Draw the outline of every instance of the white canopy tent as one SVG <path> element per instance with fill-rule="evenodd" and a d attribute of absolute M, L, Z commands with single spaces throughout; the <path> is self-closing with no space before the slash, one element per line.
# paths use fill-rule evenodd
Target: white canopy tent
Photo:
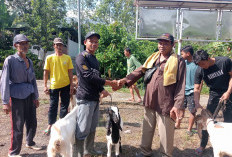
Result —
<path fill-rule="evenodd" d="M 216 41 L 227 42 L 231 42 L 232 34 L 232 0 L 168 0 L 134 0 L 137 7 L 136 18 L 136 39 L 141 39 L 154 40 L 163 33 L 169 33 L 173 34 L 175 38 L 178 42 L 178 53 L 180 50 L 182 40 L 183 41 L 206 41 L 211 42 Z"/>

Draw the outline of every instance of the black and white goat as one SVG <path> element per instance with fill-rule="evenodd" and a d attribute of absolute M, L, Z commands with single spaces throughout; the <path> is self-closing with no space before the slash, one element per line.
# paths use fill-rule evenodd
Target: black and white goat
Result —
<path fill-rule="evenodd" d="M 54 125 L 53 123 L 51 130 L 49 143 L 47 149 L 47 156 L 50 157 L 55 157 L 57 153 L 61 154 L 62 156 L 63 157 L 72 157 L 72 153 L 73 147 L 72 149 L 75 139 L 75 135 L 77 116 L 78 107 L 77 105 L 74 109 L 63 118 L 58 120 Z"/>
<path fill-rule="evenodd" d="M 107 129 L 107 137 L 106 135 L 107 141 L 107 149 L 108 149 L 107 153 L 107 157 L 111 157 L 111 153 L 112 145 L 115 145 L 115 153 L 116 157 L 119 157 L 119 155 L 122 151 L 121 146 L 121 142 L 120 131 L 122 131 L 123 123 L 120 116 L 118 107 L 114 106 L 112 106 L 108 108 L 108 118 L 106 127 Z"/>
<path fill-rule="evenodd" d="M 210 141 L 212 145 L 214 154 L 214 157 L 222 157 L 225 155 L 227 155 L 232 156 L 232 147 L 231 143 L 232 139 L 232 123 L 221 122 L 217 122 L 215 123 L 210 112 L 207 110 L 202 110 L 201 113 L 201 115 L 197 115 L 196 119 L 197 123 L 198 132 L 200 139 L 201 137 L 201 131 L 203 130 L 207 130 L 209 134 L 210 138 Z"/>

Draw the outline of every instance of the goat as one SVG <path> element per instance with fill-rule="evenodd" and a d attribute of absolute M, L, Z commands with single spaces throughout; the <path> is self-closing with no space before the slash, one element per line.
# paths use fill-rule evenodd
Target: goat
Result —
<path fill-rule="evenodd" d="M 207 130 L 209 134 L 210 138 L 210 141 L 212 145 L 214 154 L 214 157 L 222 157 L 225 155 L 227 155 L 232 156 L 232 148 L 231 144 L 232 138 L 231 131 L 232 133 L 232 123 L 218 122 L 215 123 L 210 112 L 208 110 L 204 110 L 204 108 L 201 112 L 201 115 L 197 115 L 196 117 L 198 132 L 200 139 L 201 137 L 201 131 L 203 130 Z"/>
<path fill-rule="evenodd" d="M 107 129 L 107 137 L 106 135 L 107 143 L 107 157 L 111 157 L 111 153 L 112 145 L 115 145 L 115 153 L 116 157 L 119 157 L 119 155 L 122 151 L 121 147 L 121 143 L 120 130 L 122 131 L 123 123 L 120 116 L 118 107 L 114 106 L 112 106 L 108 108 L 108 118 L 106 127 Z"/>
<path fill-rule="evenodd" d="M 70 95 L 70 99 L 69 110 L 70 112 L 76 105 L 76 98 L 75 93 L 76 95 L 76 89 L 78 85 L 78 79 L 76 75 L 73 75 L 73 80 L 74 90 L 73 94 Z"/>
<path fill-rule="evenodd" d="M 58 120 L 54 125 L 53 123 L 51 130 L 49 143 L 47 149 L 47 153 L 48 157 L 55 157 L 57 153 L 59 153 L 64 157 L 72 157 L 72 149 L 75 139 L 75 132 L 76 128 L 77 114 L 78 107 L 77 105 L 74 109 L 63 118 Z"/>

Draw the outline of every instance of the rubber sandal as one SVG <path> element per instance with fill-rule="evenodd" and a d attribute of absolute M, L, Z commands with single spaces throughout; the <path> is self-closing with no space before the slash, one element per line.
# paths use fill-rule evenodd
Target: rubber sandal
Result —
<path fill-rule="evenodd" d="M 194 134 L 194 132 L 190 131 L 186 131 L 187 135 L 189 136 L 193 136 Z"/>
<path fill-rule="evenodd" d="M 49 136 L 51 131 L 51 129 L 48 129 L 44 130 L 43 134 Z"/>
<path fill-rule="evenodd" d="M 130 99 L 127 99 L 127 101 L 134 102 L 136 100 L 132 98 L 128 98 Z"/>
<path fill-rule="evenodd" d="M 193 129 L 190 131 L 193 132 L 195 134 L 199 133 L 196 131 L 198 130 Z"/>
<path fill-rule="evenodd" d="M 196 149 L 195 150 L 195 154 L 199 156 L 201 156 L 203 154 L 204 148 L 200 147 Z"/>

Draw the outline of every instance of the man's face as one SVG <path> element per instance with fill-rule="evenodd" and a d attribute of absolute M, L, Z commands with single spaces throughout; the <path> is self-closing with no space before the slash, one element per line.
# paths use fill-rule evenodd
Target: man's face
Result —
<path fill-rule="evenodd" d="M 63 51 L 63 44 L 59 43 L 57 43 L 53 45 L 54 47 L 55 52 L 62 53 Z"/>
<path fill-rule="evenodd" d="M 181 55 L 183 59 L 188 60 L 186 59 L 190 56 L 189 55 L 188 53 L 190 52 L 185 53 L 187 52 L 181 51 Z"/>
<path fill-rule="evenodd" d="M 27 41 L 23 41 L 15 44 L 14 45 L 18 52 L 23 53 L 27 54 L 26 53 L 28 52 L 29 46 L 29 42 Z"/>
<path fill-rule="evenodd" d="M 170 54 L 174 45 L 170 43 L 172 42 L 171 41 L 163 40 L 159 40 L 158 45 L 159 52 L 165 56 Z"/>
<path fill-rule="evenodd" d="M 97 50 L 99 43 L 99 39 L 95 36 L 93 36 L 89 38 L 84 41 L 84 45 L 86 46 L 86 50 L 90 53 L 92 54 Z"/>
<path fill-rule="evenodd" d="M 209 60 L 203 60 L 199 62 L 198 61 L 198 66 L 199 66 L 204 69 L 208 69 L 210 65 Z"/>
<path fill-rule="evenodd" d="M 130 54 L 128 51 L 124 50 L 124 54 L 127 58 L 128 56 L 129 58 Z"/>

